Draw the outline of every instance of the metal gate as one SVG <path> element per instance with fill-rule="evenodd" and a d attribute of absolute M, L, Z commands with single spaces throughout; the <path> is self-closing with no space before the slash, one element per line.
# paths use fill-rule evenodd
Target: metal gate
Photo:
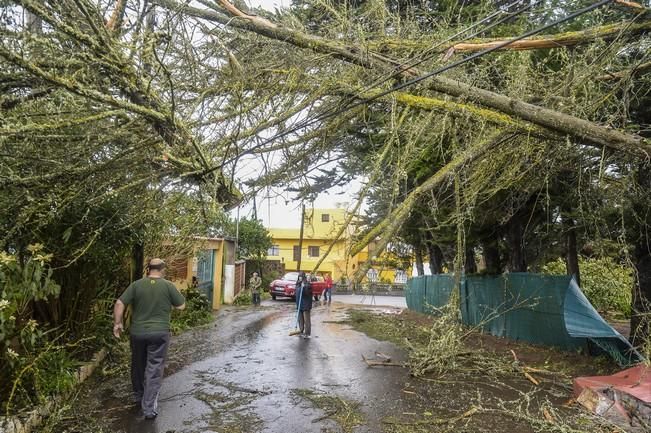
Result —
<path fill-rule="evenodd" d="M 197 273 L 198 287 L 201 292 L 206 295 L 212 306 L 214 281 L 214 264 L 215 250 L 203 250 L 198 253 L 197 260 Z"/>

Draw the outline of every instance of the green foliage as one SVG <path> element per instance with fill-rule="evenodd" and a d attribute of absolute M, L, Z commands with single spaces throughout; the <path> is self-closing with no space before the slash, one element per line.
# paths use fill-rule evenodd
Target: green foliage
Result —
<path fill-rule="evenodd" d="M 108 317 L 107 293 L 124 286 L 129 277 L 128 258 L 134 245 L 146 243 L 148 252 L 159 251 L 164 239 L 174 236 L 173 250 L 190 250 L 193 236 L 235 235 L 224 211 L 239 195 L 233 191 L 244 155 L 260 157 L 265 169 L 247 183 L 256 192 L 273 187 L 294 187 L 295 191 L 320 191 L 355 178 L 370 179 L 368 228 L 389 217 L 395 232 L 390 242 L 420 249 L 440 244 L 447 260 L 482 244 L 486 235 L 499 240 L 506 261 L 514 245 L 527 245 L 527 255 L 543 263 L 556 254 L 568 229 L 559 221 L 574 219 L 580 245 L 603 238 L 649 249 L 649 172 L 630 173 L 636 163 L 622 151 L 603 152 L 580 139 L 526 125 L 496 111 L 489 116 L 470 103 L 458 103 L 451 97 L 426 109 L 414 100 L 438 96 L 426 83 L 408 88 L 411 98 L 382 98 L 289 135 L 290 139 L 261 144 L 260 140 L 295 125 L 296 113 L 310 113 L 310 118 L 348 104 L 357 90 L 386 77 L 397 68 L 392 59 L 420 59 L 419 71 L 429 71 L 467 55 L 450 49 L 445 60 L 431 46 L 495 11 L 495 2 L 310 1 L 295 0 L 293 9 L 275 14 L 259 13 L 283 24 L 283 31 L 303 30 L 326 37 L 321 55 L 286 44 L 293 39 L 271 40 L 233 26 L 216 47 L 212 37 L 184 30 L 198 22 L 181 7 L 157 6 L 158 26 L 132 25 L 107 35 L 96 28 L 109 19 L 105 8 L 83 6 L 89 2 L 37 0 L 31 10 L 47 25 L 47 30 L 24 27 L 20 1 L 1 1 L 2 132 L 0 139 L 0 249 L 15 258 L 31 256 L 26 246 L 38 242 L 51 254 L 54 271 L 38 278 L 35 267 L 6 280 L 25 289 L 0 300 L 0 342 L 10 342 L 2 366 L 11 366 L 7 353 L 28 355 L 28 347 L 44 347 L 58 335 L 51 328 L 66 329 L 66 341 L 80 339 L 100 330 Z M 605 81 L 594 78 L 606 72 L 626 70 L 648 60 L 648 36 L 622 36 L 612 41 L 597 40 L 569 49 L 495 52 L 446 72 L 445 76 L 622 131 L 648 135 L 649 74 Z M 576 2 L 554 2 L 529 11 L 481 33 L 482 37 L 513 36 L 567 14 Z M 272 241 L 258 220 L 242 219 L 240 226 L 240 257 L 262 259 Z M 566 31 L 635 19 L 628 9 L 608 7 L 549 31 Z M 203 300 L 189 301 L 187 311 L 173 313 L 176 332 L 207 318 Z M 344 45 L 370 52 L 369 67 L 348 63 L 323 51 L 326 45 L 341 53 L 356 53 Z M 409 194 L 454 161 L 464 162 L 444 174 L 436 187 L 408 201 Z M 623 289 L 593 289 L 609 308 L 624 309 Z M 488 152 L 475 160 L 462 156 L 486 141 L 493 136 Z M 199 33 L 220 28 L 221 24 L 202 19 Z M 519 216 L 526 233 L 514 233 L 513 216 Z M 43 291 L 46 279 L 54 279 L 60 288 L 56 299 L 54 285 Z M 148 22 L 144 4 L 132 13 Z M 365 48 L 387 40 L 382 49 Z M 296 35 L 314 45 L 317 39 Z M 605 293 L 622 293 L 611 300 Z M 606 284 L 596 276 L 595 287 Z"/>
<path fill-rule="evenodd" d="M 76 371 L 78 367 L 78 363 L 74 361 L 68 351 L 64 348 L 58 348 L 54 350 L 44 351 L 37 359 L 34 365 L 34 384 L 36 393 L 44 398 L 61 395 L 70 390 L 77 384 Z"/>
<path fill-rule="evenodd" d="M 196 288 L 189 287 L 184 294 L 186 299 L 186 308 L 183 310 L 173 310 L 170 324 L 172 333 L 177 334 L 188 329 L 210 323 L 214 317 L 211 311 L 211 307 L 210 302 L 207 297 Z"/>
<path fill-rule="evenodd" d="M 633 272 L 631 268 L 617 263 L 609 258 L 590 258 L 580 257 L 579 263 L 581 286 L 583 292 L 597 310 L 609 313 L 614 313 L 629 318 L 631 314 L 631 293 L 633 285 Z M 566 274 L 566 266 L 563 259 L 558 259 L 542 267 L 542 272 L 548 274 Z"/>
<path fill-rule="evenodd" d="M 238 253 L 240 258 L 255 259 L 265 259 L 268 250 L 273 244 L 271 236 L 260 220 L 243 218 L 239 222 L 239 243 L 238 241 L 239 251 Z"/>
<path fill-rule="evenodd" d="M 58 296 L 61 287 L 52 280 L 52 270 L 48 263 L 52 256 L 43 252 L 43 246 L 38 244 L 27 247 L 29 254 L 22 261 L 16 256 L 0 251 L 0 366 L 0 407 L 8 411 L 11 405 L 42 400 L 52 395 L 69 389 L 74 383 L 74 364 L 65 348 L 48 340 L 51 336 L 47 333 L 44 326 L 32 318 L 33 302 L 42 301 Z"/>
<path fill-rule="evenodd" d="M 251 305 L 252 303 L 252 293 L 248 290 L 244 290 L 240 292 L 239 292 L 233 301 L 233 305 L 241 306 L 244 305 Z"/>

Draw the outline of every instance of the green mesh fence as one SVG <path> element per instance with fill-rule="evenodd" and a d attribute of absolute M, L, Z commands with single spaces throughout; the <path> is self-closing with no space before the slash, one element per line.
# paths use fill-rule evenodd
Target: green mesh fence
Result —
<path fill-rule="evenodd" d="M 553 276 L 525 273 L 511 273 L 498 276 L 463 276 L 460 285 L 460 305 L 462 320 L 467 325 L 480 327 L 483 331 L 496 336 L 556 347 L 567 350 L 575 350 L 588 347 L 590 342 L 607 352 L 622 366 L 641 361 L 639 354 L 633 350 L 627 340 L 609 325 L 590 304 L 571 277 L 567 276 Z M 406 297 L 408 307 L 412 310 L 428 314 L 447 303 L 455 285 L 454 275 L 444 274 L 412 278 L 407 282 Z"/>

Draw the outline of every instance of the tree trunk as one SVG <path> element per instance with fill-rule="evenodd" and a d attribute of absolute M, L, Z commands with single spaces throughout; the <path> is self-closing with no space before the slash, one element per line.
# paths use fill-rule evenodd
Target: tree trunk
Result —
<path fill-rule="evenodd" d="M 437 275 L 442 273 L 443 267 L 443 254 L 439 245 L 432 242 L 431 241 L 428 245 L 429 261 L 430 271 L 432 275 Z"/>
<path fill-rule="evenodd" d="M 475 254 L 474 248 L 466 248 L 465 255 L 464 270 L 465 274 L 472 274 L 477 273 L 476 255 Z"/>
<path fill-rule="evenodd" d="M 483 157 L 491 150 L 512 136 L 499 133 L 493 136 L 482 138 L 481 142 L 466 149 L 461 156 L 454 158 L 433 175 L 411 191 L 401 204 L 379 223 L 375 226 L 360 240 L 351 247 L 351 255 L 357 254 L 379 236 L 382 240 L 376 244 L 375 253 L 379 254 L 386 245 L 389 238 L 395 234 L 409 215 L 412 208 L 424 193 L 432 190 L 451 177 L 458 169 Z"/>
<path fill-rule="evenodd" d="M 509 45 L 498 49 L 502 50 L 522 50 L 563 48 L 593 42 L 598 39 L 611 40 L 624 36 L 634 36 L 645 32 L 651 29 L 651 20 L 634 24 L 627 22 L 620 24 L 599 26 L 581 30 L 548 35 L 540 35 L 527 38 L 514 42 Z M 409 39 L 387 38 L 368 42 L 368 49 L 383 52 L 401 50 L 427 50 L 435 41 L 425 39 L 419 40 Z M 438 48 L 439 52 L 443 53 L 451 49 L 455 52 L 475 52 L 495 47 L 509 39 L 503 38 L 482 38 L 460 43 L 455 42 Z"/>
<path fill-rule="evenodd" d="M 636 272 L 634 285 L 632 293 L 632 312 L 630 324 L 630 336 L 631 343 L 635 346 L 639 346 L 647 342 L 651 334 L 651 317 L 649 317 L 649 311 L 651 311 L 651 253 L 647 250 L 646 254 L 641 255 L 637 260 L 635 264 L 635 270 Z"/>
<path fill-rule="evenodd" d="M 567 217 L 563 217 L 563 224 L 565 228 L 565 240 L 566 252 L 565 257 L 567 274 L 575 277 L 576 282 L 580 287 L 580 271 L 579 266 L 577 244 L 576 225 L 574 219 Z"/>
<path fill-rule="evenodd" d="M 511 218 L 508 224 L 507 239 L 509 246 L 509 272 L 527 272 L 527 267 L 524 240 L 524 228 L 522 220 L 522 216 L 519 212 Z"/>
<path fill-rule="evenodd" d="M 107 23 L 106 28 L 112 32 L 119 33 L 122 26 L 124 15 L 125 14 L 127 1 L 125 0 L 117 0 L 111 17 Z"/>
<path fill-rule="evenodd" d="M 630 69 L 605 74 L 597 78 L 597 80 L 606 81 L 614 80 L 646 74 L 647 72 L 651 71 L 651 62 L 645 62 L 638 65 Z"/>
<path fill-rule="evenodd" d="M 493 232 L 481 241 L 482 253 L 487 274 L 492 275 L 498 275 L 502 273 L 502 267 L 499 248 L 499 238 L 497 232 Z"/>
<path fill-rule="evenodd" d="M 424 264 L 422 246 L 418 245 L 414 247 L 415 258 L 415 262 L 418 276 L 422 276 L 425 274 L 424 269 Z"/>
<path fill-rule="evenodd" d="M 548 35 L 536 36 L 517 41 L 503 48 L 507 50 L 526 50 L 535 49 L 558 48 L 578 45 L 593 42 L 597 39 L 610 40 L 621 37 L 623 35 L 635 35 L 648 31 L 651 27 L 651 21 L 646 21 L 641 23 L 631 24 L 627 22 L 617 25 L 608 25 L 590 28 L 581 31 L 569 32 L 553 35 Z M 505 42 L 508 39 L 494 39 L 474 42 L 453 44 L 451 48 L 455 51 L 468 52 L 472 52 L 481 51 L 498 45 Z"/>
<path fill-rule="evenodd" d="M 632 345 L 639 346 L 645 343 L 650 344 L 651 332 L 651 237 L 648 230 L 651 225 L 651 205 L 649 199 L 651 195 L 651 165 L 647 164 L 639 167 L 635 177 L 638 188 L 636 195 L 633 200 L 632 209 L 634 215 L 632 227 L 627 230 L 636 237 L 634 241 L 635 249 L 635 280 L 632 293 L 631 338 Z"/>
<path fill-rule="evenodd" d="M 531 104 L 436 74 L 427 80 L 429 89 L 457 97 L 462 97 L 500 112 L 515 116 L 558 133 L 580 139 L 581 144 L 591 144 L 600 147 L 607 147 L 633 154 L 640 158 L 646 159 L 651 153 L 651 145 L 642 137 L 622 132 L 560 112 Z M 369 69 L 381 69 L 392 74 L 403 65 L 379 54 L 323 38 L 280 26 L 258 16 L 244 14 L 225 0 L 218 0 L 223 7 L 210 10 L 204 10 L 182 5 L 174 0 L 154 0 L 156 4 L 199 18 L 246 30 L 299 47 L 326 54 Z M 409 79 L 424 75 L 422 71 L 410 68 L 401 72 L 402 78 Z"/>

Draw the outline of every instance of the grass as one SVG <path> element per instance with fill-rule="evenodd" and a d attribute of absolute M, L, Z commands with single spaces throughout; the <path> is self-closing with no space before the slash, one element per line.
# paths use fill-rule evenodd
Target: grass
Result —
<path fill-rule="evenodd" d="M 428 328 L 406 318 L 402 315 L 383 315 L 364 310 L 352 309 L 347 311 L 349 319 L 343 322 L 351 325 L 354 329 L 365 334 L 374 339 L 391 342 L 403 348 L 408 348 L 407 339 L 413 341 L 424 343 L 429 339 Z"/>

